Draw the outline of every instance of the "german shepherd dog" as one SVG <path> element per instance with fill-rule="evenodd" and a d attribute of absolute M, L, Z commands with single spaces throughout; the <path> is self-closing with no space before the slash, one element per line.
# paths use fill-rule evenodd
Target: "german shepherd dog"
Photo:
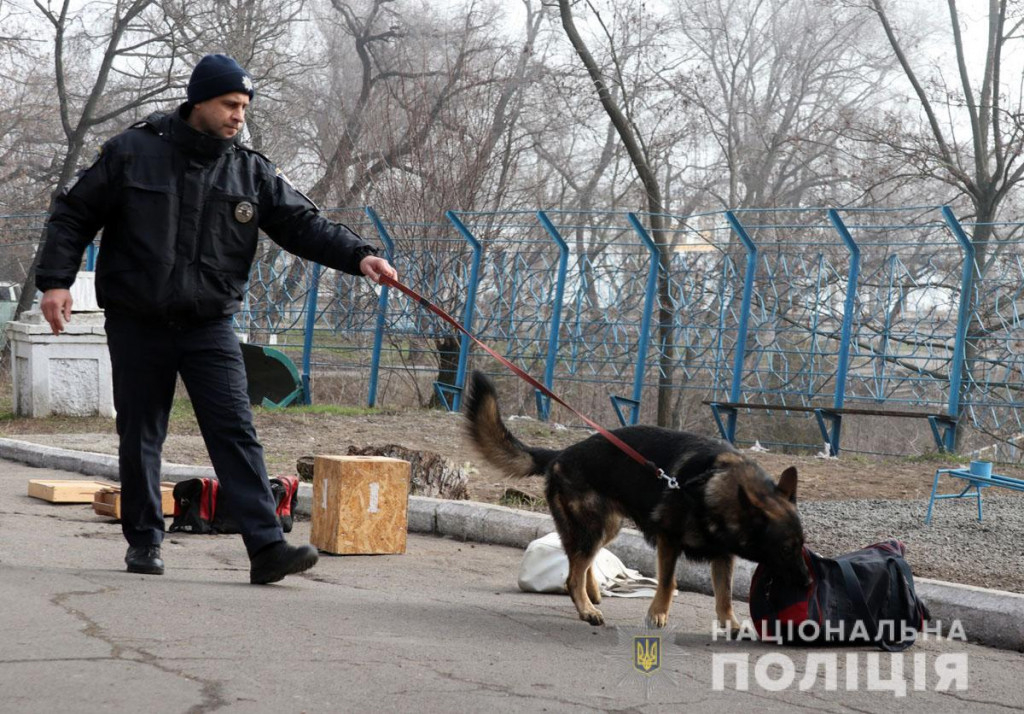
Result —
<path fill-rule="evenodd" d="M 603 625 L 603 615 L 595 605 L 602 599 L 591 565 L 599 550 L 618 535 L 624 516 L 632 520 L 657 552 L 658 587 L 646 618 L 650 626 L 664 627 L 676 585 L 675 568 L 680 554 L 697 561 L 710 561 L 717 620 L 723 627 L 740 628 L 732 608 L 731 593 L 735 555 L 770 565 L 779 577 L 794 583 L 809 584 L 809 574 L 802 555 L 803 534 L 795 504 L 797 473 L 794 467 L 786 468 L 776 485 L 758 465 L 725 442 L 690 433 L 649 426 L 624 427 L 613 431 L 617 437 L 678 480 L 679 489 L 671 489 L 649 469 L 639 464 L 598 433 L 561 451 L 527 446 L 506 429 L 499 410 L 495 386 L 482 374 L 474 371 L 467 401 L 468 434 L 485 459 L 511 476 L 545 475 L 547 502 L 570 564 L 566 587 L 581 619 L 593 625 Z"/>

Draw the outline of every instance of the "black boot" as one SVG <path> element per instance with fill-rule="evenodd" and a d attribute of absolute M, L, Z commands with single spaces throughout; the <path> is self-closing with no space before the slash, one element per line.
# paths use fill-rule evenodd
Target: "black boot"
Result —
<path fill-rule="evenodd" d="M 151 545 L 147 546 L 129 546 L 125 559 L 127 566 L 127 572 L 134 573 L 162 575 L 164 572 L 164 563 L 161 558 L 161 549 L 159 545 Z"/>
<path fill-rule="evenodd" d="M 282 540 L 264 547 L 251 558 L 250 583 L 255 584 L 267 584 L 279 581 L 288 575 L 294 574 L 307 570 L 318 562 L 318 550 L 311 545 L 293 546 Z"/>

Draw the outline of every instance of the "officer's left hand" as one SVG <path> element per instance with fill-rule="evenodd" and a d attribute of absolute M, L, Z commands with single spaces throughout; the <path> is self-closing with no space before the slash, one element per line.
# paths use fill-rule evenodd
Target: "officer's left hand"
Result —
<path fill-rule="evenodd" d="M 382 275 L 390 278 L 394 280 L 397 279 L 397 272 L 386 259 L 378 256 L 368 255 L 361 260 L 359 266 L 361 273 L 375 282 L 379 283 Z"/>

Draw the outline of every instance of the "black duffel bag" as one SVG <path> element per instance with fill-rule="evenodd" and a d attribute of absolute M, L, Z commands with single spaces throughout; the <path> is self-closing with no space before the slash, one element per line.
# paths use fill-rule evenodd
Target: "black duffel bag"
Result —
<path fill-rule="evenodd" d="M 752 578 L 749 605 L 754 625 L 762 639 L 790 644 L 873 644 L 890 651 L 900 651 L 912 645 L 930 615 L 926 606 L 916 594 L 911 570 L 904 557 L 904 544 L 896 540 L 889 540 L 834 558 L 824 558 L 804 547 L 804 555 L 811 577 L 811 584 L 805 588 L 791 585 L 763 565 L 757 567 Z"/>

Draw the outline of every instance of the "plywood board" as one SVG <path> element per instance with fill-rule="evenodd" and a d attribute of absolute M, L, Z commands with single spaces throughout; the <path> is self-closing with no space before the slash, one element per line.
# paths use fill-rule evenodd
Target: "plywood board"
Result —
<path fill-rule="evenodd" d="M 107 516 L 117 519 L 121 519 L 121 497 L 120 486 L 115 485 L 95 492 L 92 504 L 94 512 L 99 515 Z M 163 482 L 161 486 L 162 512 L 166 516 L 171 516 L 174 512 L 173 488 L 175 484 L 170 482 Z"/>
<path fill-rule="evenodd" d="M 56 503 L 88 503 L 93 501 L 94 494 L 103 488 L 116 487 L 117 484 L 107 481 L 85 480 L 80 479 L 70 480 L 44 479 L 31 479 L 28 483 L 28 496 Z"/>
<path fill-rule="evenodd" d="M 373 456 L 317 456 L 314 461 L 314 480 L 310 543 L 322 551 L 338 554 L 396 554 L 406 552 L 407 515 L 410 473 L 410 462 L 392 458 Z"/>

